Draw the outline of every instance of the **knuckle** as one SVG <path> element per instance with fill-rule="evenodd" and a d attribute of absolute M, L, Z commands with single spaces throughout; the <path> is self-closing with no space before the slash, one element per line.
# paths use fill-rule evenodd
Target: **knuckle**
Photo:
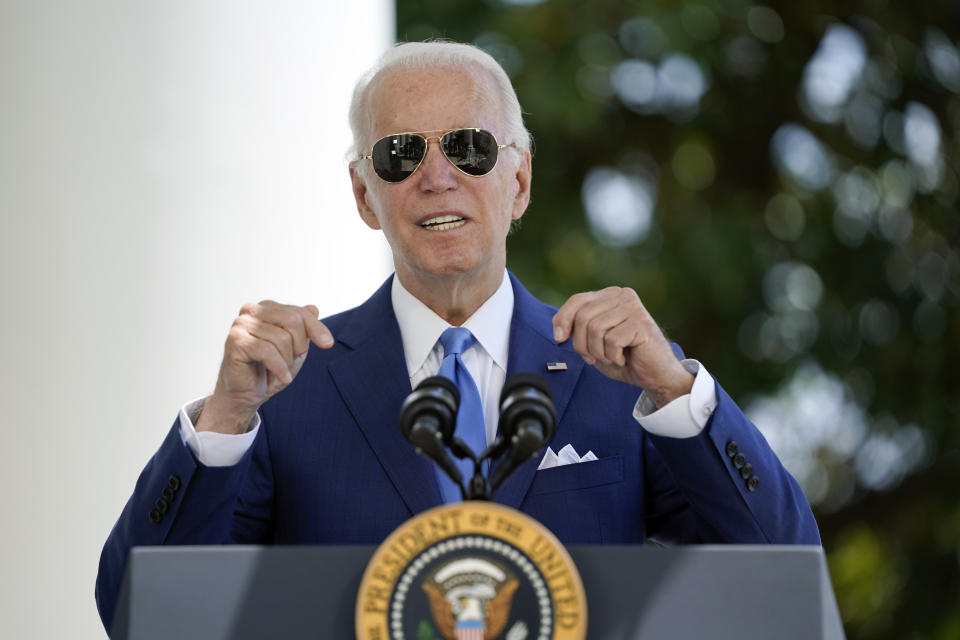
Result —
<path fill-rule="evenodd" d="M 585 325 L 586 330 L 591 334 L 600 332 L 602 329 L 602 319 L 599 317 L 594 317 L 589 319 L 588 319 Z"/>
<path fill-rule="evenodd" d="M 293 340 L 289 333 L 285 332 L 279 332 L 276 337 L 274 343 L 277 350 L 281 355 L 288 351 L 293 351 Z"/>
<path fill-rule="evenodd" d="M 637 298 L 634 290 L 628 287 L 613 287 L 616 298 L 621 301 L 626 302 Z"/>
<path fill-rule="evenodd" d="M 296 317 L 297 324 L 306 327 L 311 320 L 311 316 L 308 310 L 303 307 L 293 307 L 291 310 Z M 313 319 L 316 320 L 315 316 Z"/>
<path fill-rule="evenodd" d="M 234 346 L 240 343 L 244 339 L 246 332 L 236 321 L 229 331 L 225 342 L 228 347 Z"/>
<path fill-rule="evenodd" d="M 303 326 L 303 318 L 301 314 L 294 309 L 288 308 L 284 310 L 284 319 L 287 326 L 296 328 Z"/>
<path fill-rule="evenodd" d="M 272 343 L 258 340 L 256 346 L 258 356 L 265 362 L 269 362 L 276 363 L 282 361 L 282 356 L 277 346 Z"/>

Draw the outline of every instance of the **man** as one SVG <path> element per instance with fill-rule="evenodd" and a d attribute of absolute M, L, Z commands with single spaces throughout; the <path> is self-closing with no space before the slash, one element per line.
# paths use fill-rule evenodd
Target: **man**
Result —
<path fill-rule="evenodd" d="M 506 270 L 506 238 L 512 222 L 522 217 L 530 200 L 531 156 L 518 102 L 506 74 L 492 58 L 471 46 L 449 43 L 413 43 L 392 48 L 357 86 L 350 115 L 357 153 L 349 171 L 360 217 L 370 228 L 383 230 L 392 250 L 396 273 L 361 307 L 319 321 L 316 308 L 264 302 L 244 306 L 229 333 L 215 390 L 209 398 L 185 406 L 158 453 L 149 462 L 103 550 L 96 596 L 103 621 L 109 628 L 129 547 L 137 544 L 274 543 L 378 543 L 408 517 L 452 498 L 433 467 L 404 440 L 397 423 L 401 403 L 415 385 L 440 369 L 447 328 L 465 326 L 477 343 L 465 347 L 461 356 L 481 399 L 486 441 L 497 436 L 497 399 L 506 377 L 522 370 L 542 374 L 551 388 L 559 415 L 554 444 L 593 452 L 598 460 L 538 470 L 538 459 L 522 465 L 493 497 L 540 520 L 565 543 L 641 543 L 649 537 L 667 542 L 819 543 L 818 530 L 801 491 L 754 428 L 698 362 L 679 359 L 633 290 L 615 287 L 573 296 L 558 311 L 539 302 Z"/>

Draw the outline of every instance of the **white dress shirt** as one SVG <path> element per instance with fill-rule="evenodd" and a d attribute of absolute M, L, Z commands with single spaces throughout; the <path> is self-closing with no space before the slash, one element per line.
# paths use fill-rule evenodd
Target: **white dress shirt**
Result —
<path fill-rule="evenodd" d="M 506 271 L 499 287 L 461 326 L 471 331 L 478 342 L 460 356 L 477 386 L 483 408 L 487 444 L 496 438 L 499 415 L 498 406 L 499 398 L 506 376 L 510 326 L 514 303 L 514 294 Z M 444 330 L 452 326 L 404 288 L 398 278 L 394 276 L 391 294 L 392 304 L 398 321 L 411 388 L 415 387 L 426 378 L 437 374 L 444 355 L 439 339 Z"/>
<path fill-rule="evenodd" d="M 477 385 L 484 411 L 486 437 L 489 444 L 496 437 L 499 415 L 498 406 L 499 398 L 506 376 L 510 329 L 514 303 L 513 290 L 505 270 L 500 286 L 463 324 L 477 339 L 477 343 L 461 355 L 463 361 Z M 640 394 L 632 415 L 647 432 L 662 436 L 682 438 L 698 435 L 715 409 L 717 402 L 713 378 L 697 360 L 687 359 L 681 363 L 695 378 L 691 392 L 658 409 L 645 392 Z M 443 357 L 443 350 L 438 338 L 450 325 L 403 287 L 398 278 L 393 277 L 391 300 L 400 329 L 406 365 L 412 388 L 438 371 Z M 205 397 L 186 404 L 180 411 L 181 437 L 203 465 L 210 466 L 229 466 L 237 463 L 253 443 L 261 421 L 258 413 L 246 433 L 237 435 L 195 431 L 194 424 L 202 409 Z M 606 453 L 598 450 L 597 455 L 603 458 Z"/>

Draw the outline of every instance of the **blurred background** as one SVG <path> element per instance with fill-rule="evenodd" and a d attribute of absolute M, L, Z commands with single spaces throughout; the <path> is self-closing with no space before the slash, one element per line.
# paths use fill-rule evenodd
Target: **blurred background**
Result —
<path fill-rule="evenodd" d="M 0 635 L 6 637 L 101 638 L 92 592 L 99 550 L 145 462 L 160 443 L 180 404 L 211 390 L 228 326 L 242 302 L 266 297 L 318 305 L 325 314 L 358 303 L 391 271 L 384 243 L 356 219 L 345 170 L 347 100 L 354 80 L 391 41 L 444 37 L 478 44 L 499 59 L 514 81 L 536 144 L 532 204 L 509 244 L 509 265 L 538 296 L 557 304 L 576 291 L 616 284 L 634 287 L 670 337 L 703 362 L 766 435 L 815 508 L 849 639 L 958 639 L 960 630 L 960 375 L 951 372 L 960 352 L 960 6 L 954 0 L 754 3 L 741 0 L 634 2 L 623 0 L 365 0 L 349 3 L 280 0 L 270 4 L 218 0 L 131 4 L 120 0 L 0 0 L 0 348 L 1 484 L 6 490 L 0 517 Z"/>
<path fill-rule="evenodd" d="M 669 336 L 706 365 L 754 421 L 803 487 L 819 522 L 848 638 L 960 638 L 960 379 L 954 368 L 960 357 L 960 42 L 960 5 L 955 0 L 755 3 L 744 0 L 628 1 L 489 0 L 398 0 L 397 35 L 401 41 L 440 37 L 476 43 L 497 58 L 511 75 L 535 140 L 533 203 L 509 243 L 509 265 L 534 292 L 557 305 L 572 293 L 616 284 L 634 287 Z"/>

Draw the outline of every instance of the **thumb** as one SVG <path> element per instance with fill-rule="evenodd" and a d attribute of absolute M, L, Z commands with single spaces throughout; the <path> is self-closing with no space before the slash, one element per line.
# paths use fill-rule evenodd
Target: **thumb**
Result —
<path fill-rule="evenodd" d="M 553 318 L 552 320 L 554 340 L 558 343 L 562 342 L 568 338 L 569 327 L 567 326 L 568 322 L 566 318 L 561 316 L 559 311 Z"/>

